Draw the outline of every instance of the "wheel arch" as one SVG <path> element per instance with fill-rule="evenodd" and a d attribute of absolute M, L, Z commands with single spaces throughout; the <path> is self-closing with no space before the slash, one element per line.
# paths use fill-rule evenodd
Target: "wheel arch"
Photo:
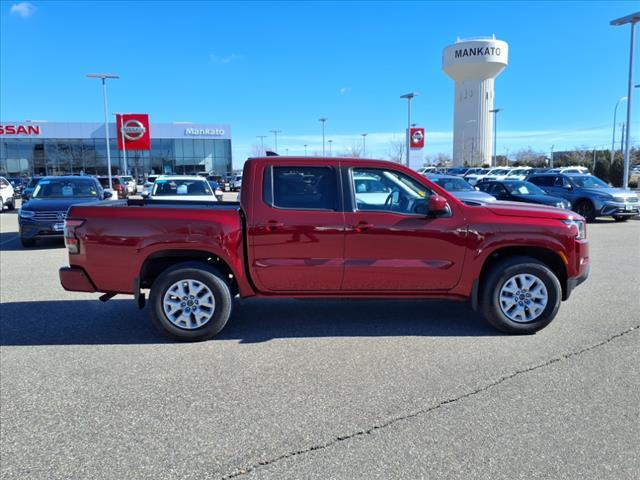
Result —
<path fill-rule="evenodd" d="M 237 277 L 230 265 L 220 256 L 212 252 L 206 250 L 192 249 L 170 249 L 159 251 L 152 253 L 146 257 L 141 266 L 138 280 L 139 288 L 151 288 L 156 278 L 164 271 L 178 264 L 191 261 L 197 261 L 213 267 L 220 271 L 229 285 L 233 296 L 237 294 L 239 289 Z"/>
<path fill-rule="evenodd" d="M 562 288 L 562 300 L 566 300 L 569 294 L 567 286 L 567 281 L 568 277 L 566 264 L 561 255 L 551 249 L 543 247 L 523 246 L 506 246 L 497 249 L 489 254 L 486 258 L 482 266 L 479 277 L 474 284 L 472 292 L 472 303 L 475 311 L 482 294 L 482 289 L 485 283 L 488 274 L 494 266 L 505 259 L 513 257 L 528 257 L 538 260 L 550 269 L 558 279 Z"/>

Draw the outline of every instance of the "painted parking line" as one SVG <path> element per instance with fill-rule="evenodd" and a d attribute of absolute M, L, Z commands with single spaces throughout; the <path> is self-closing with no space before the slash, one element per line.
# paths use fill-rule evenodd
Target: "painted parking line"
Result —
<path fill-rule="evenodd" d="M 4 241 L 0 242 L 0 246 L 4 245 L 19 238 L 19 235 L 17 235 L 13 237 Z"/>

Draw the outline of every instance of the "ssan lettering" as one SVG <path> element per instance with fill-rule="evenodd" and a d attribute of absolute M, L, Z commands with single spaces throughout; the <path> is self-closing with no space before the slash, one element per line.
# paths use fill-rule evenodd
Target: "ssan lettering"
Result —
<path fill-rule="evenodd" d="M 40 126 L 26 125 L 0 125 L 0 135 L 40 135 Z"/>

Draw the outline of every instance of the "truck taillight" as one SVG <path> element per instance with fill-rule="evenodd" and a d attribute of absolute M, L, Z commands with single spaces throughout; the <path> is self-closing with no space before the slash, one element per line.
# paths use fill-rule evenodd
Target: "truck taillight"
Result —
<path fill-rule="evenodd" d="M 84 223 L 84 220 L 78 219 L 66 219 L 64 226 L 64 236 L 65 244 L 68 250 L 69 254 L 78 254 L 80 250 L 80 245 L 78 237 L 76 235 L 76 228 L 80 226 Z"/>

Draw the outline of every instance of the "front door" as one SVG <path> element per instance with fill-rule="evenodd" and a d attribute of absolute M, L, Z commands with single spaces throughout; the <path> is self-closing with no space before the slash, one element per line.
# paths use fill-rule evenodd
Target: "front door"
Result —
<path fill-rule="evenodd" d="M 450 214 L 431 218 L 424 213 L 424 204 L 431 191 L 423 184 L 414 178 L 398 171 L 381 168 L 352 168 L 349 175 L 354 203 L 353 211 L 345 213 L 346 226 L 345 243 L 345 270 L 342 290 L 361 291 L 402 291 L 449 290 L 457 284 L 460 278 L 466 249 L 466 225 L 460 212 L 452 204 Z"/>
<path fill-rule="evenodd" d="M 338 168 L 333 166 L 319 166 L 302 162 L 284 162 L 280 165 L 265 166 L 262 172 L 262 199 L 255 199 L 252 224 L 248 225 L 251 269 L 256 283 L 260 290 L 276 292 L 318 292 L 340 290 L 343 271 L 344 237 L 344 216 L 338 180 Z"/>

